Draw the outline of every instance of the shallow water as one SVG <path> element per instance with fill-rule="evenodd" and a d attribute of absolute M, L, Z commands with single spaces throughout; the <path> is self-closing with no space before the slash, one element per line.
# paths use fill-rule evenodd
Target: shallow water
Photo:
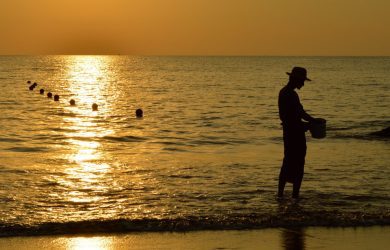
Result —
<path fill-rule="evenodd" d="M 222 229 L 264 227 L 283 225 L 349 225 L 390 224 L 389 139 L 369 134 L 390 126 L 389 108 L 390 104 L 390 57 L 137 57 L 115 56 L 44 56 L 39 57 L 0 57 L 0 234 L 30 233 L 34 231 L 51 232 L 54 228 L 72 232 L 72 222 L 87 226 L 91 223 L 101 230 L 186 230 L 208 228 Z M 306 66 L 313 81 L 298 92 L 305 109 L 315 117 L 322 117 L 328 120 L 327 138 L 319 140 L 309 138 L 304 180 L 301 191 L 302 199 L 298 202 L 287 199 L 280 201 L 275 200 L 277 180 L 283 154 L 283 144 L 277 106 L 277 94 L 287 81 L 286 72 L 296 65 Z M 55 102 L 45 96 L 48 91 L 60 95 L 60 102 Z M 144 109 L 144 118 L 137 119 L 134 112 L 138 108 Z M 39 83 L 36 89 L 30 92 L 28 80 Z M 94 113 L 91 109 L 92 102 L 99 104 L 99 110 Z M 76 100 L 75 108 L 68 105 L 71 98 Z M 39 95 L 39 88 L 45 88 L 45 95 Z M 285 188 L 289 196 L 291 187 Z"/>

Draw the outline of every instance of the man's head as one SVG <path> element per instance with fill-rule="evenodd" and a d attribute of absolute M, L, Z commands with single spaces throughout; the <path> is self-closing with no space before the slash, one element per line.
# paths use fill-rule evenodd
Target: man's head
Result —
<path fill-rule="evenodd" d="M 294 87 L 298 88 L 299 89 L 303 86 L 305 81 L 312 81 L 308 78 L 307 77 L 307 72 L 305 68 L 301 67 L 294 67 L 291 72 L 286 72 L 289 76 L 289 82 L 294 85 Z"/>

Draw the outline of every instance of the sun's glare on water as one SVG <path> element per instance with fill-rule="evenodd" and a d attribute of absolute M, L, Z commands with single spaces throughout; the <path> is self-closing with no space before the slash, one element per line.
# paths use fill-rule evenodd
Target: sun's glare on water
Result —
<path fill-rule="evenodd" d="M 64 184 L 70 188 L 66 195 L 68 201 L 76 203 L 87 203 L 96 201 L 100 198 L 84 191 L 91 190 L 95 192 L 101 192 L 109 188 L 103 180 L 106 174 L 110 172 L 110 165 L 106 160 L 103 148 L 98 138 L 113 134 L 113 130 L 106 126 L 105 118 L 110 112 L 109 105 L 104 105 L 107 101 L 104 96 L 105 90 L 109 81 L 105 68 L 107 67 L 107 57 L 83 56 L 77 56 L 70 59 L 68 65 L 69 84 L 68 89 L 71 94 L 77 101 L 77 107 L 67 106 L 66 111 L 69 115 L 63 116 L 63 124 L 64 134 L 67 138 L 69 153 L 66 157 L 71 164 L 64 171 L 67 175 L 66 179 Z M 91 103 L 99 103 L 100 108 L 96 112 L 91 109 Z"/>
<path fill-rule="evenodd" d="M 105 108 L 105 93 L 109 83 L 109 77 L 107 69 L 109 64 L 110 57 L 88 56 L 76 56 L 70 57 L 67 63 L 68 65 L 68 69 L 67 73 L 69 81 L 69 85 L 68 87 L 71 94 L 77 99 L 77 103 L 82 105 L 84 107 L 88 107 L 87 111 L 91 111 L 91 104 L 96 103 L 100 106 L 99 109 L 104 114 L 108 112 Z M 89 112 L 84 114 L 92 115 Z"/>
<path fill-rule="evenodd" d="M 112 249 L 112 239 L 109 237 L 77 237 L 75 238 L 71 238 L 66 241 L 66 249 L 71 250 L 105 250 Z"/>

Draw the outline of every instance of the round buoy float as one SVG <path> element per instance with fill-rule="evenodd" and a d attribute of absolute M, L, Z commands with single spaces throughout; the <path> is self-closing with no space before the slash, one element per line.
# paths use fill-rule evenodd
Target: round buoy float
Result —
<path fill-rule="evenodd" d="M 143 116 L 143 110 L 141 109 L 137 109 L 135 113 L 136 113 L 136 117 L 138 118 L 142 118 Z"/>

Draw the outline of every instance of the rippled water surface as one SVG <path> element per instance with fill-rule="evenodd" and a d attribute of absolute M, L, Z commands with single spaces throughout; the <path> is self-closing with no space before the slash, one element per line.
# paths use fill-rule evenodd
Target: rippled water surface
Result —
<path fill-rule="evenodd" d="M 91 223 L 104 230 L 111 227 L 138 230 L 163 230 L 211 228 L 240 228 L 292 224 L 313 225 L 390 224 L 390 153 L 389 138 L 369 134 L 390 126 L 390 58 L 327 57 L 169 57 L 83 56 L 46 56 L 41 57 L 0 57 L 0 234 L 11 234 L 43 225 L 69 228 L 70 223 Z M 296 65 L 305 66 L 313 80 L 298 92 L 305 109 L 315 117 L 322 117 L 328 120 L 327 139 L 319 140 L 309 138 L 304 180 L 301 191 L 302 199 L 298 202 L 288 199 L 276 201 L 277 180 L 283 154 L 283 145 L 277 106 L 277 94 L 287 81 L 286 72 Z M 57 103 L 46 97 L 48 91 L 61 96 Z M 144 109 L 144 117 L 138 120 L 134 114 L 137 108 Z M 29 90 L 28 80 L 39 83 L 33 91 Z M 90 110 L 93 103 L 99 104 L 99 111 Z M 76 100 L 76 106 L 69 106 L 69 99 Z M 45 96 L 38 93 L 42 87 L 45 91 Z M 292 187 L 287 186 L 286 191 L 289 196 Z"/>

